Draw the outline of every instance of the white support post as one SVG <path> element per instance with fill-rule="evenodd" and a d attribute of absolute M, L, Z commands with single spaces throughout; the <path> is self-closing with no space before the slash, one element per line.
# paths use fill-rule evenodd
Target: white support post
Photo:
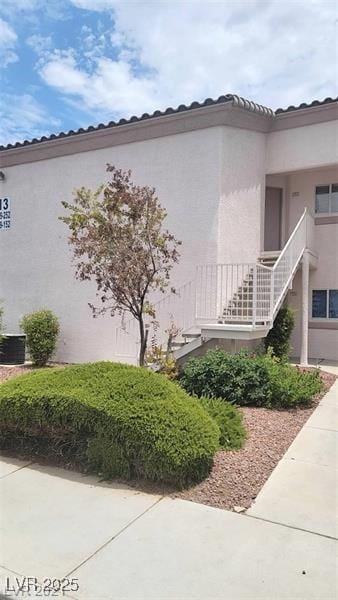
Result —
<path fill-rule="evenodd" d="M 308 366 L 308 324 L 309 302 L 309 254 L 307 250 L 305 250 L 302 261 L 302 322 L 301 345 L 301 351 L 300 362 L 301 366 Z"/>
<path fill-rule="evenodd" d="M 271 270 L 270 279 L 270 301 L 269 314 L 269 318 L 271 325 L 273 325 L 274 317 L 274 272 L 275 271 Z"/>
<path fill-rule="evenodd" d="M 253 326 L 257 325 L 256 324 L 257 314 L 257 265 L 255 265 L 253 269 L 253 297 L 252 314 L 252 318 Z"/>
<path fill-rule="evenodd" d="M 194 295 L 195 293 L 194 302 L 194 313 L 195 311 L 194 320 L 194 324 L 197 324 L 198 320 L 198 294 L 197 296 L 198 290 L 198 285 L 200 290 L 199 281 L 199 277 L 198 279 L 199 271 L 197 266 L 195 269 L 195 280 L 194 288 L 195 286 Z"/>

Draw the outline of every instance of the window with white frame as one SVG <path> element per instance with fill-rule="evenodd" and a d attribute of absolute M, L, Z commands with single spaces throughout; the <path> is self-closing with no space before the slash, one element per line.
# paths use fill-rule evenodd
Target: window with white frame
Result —
<path fill-rule="evenodd" d="M 312 318 L 329 318 L 338 319 L 338 289 L 327 289 L 323 290 L 312 290 Z"/>
<path fill-rule="evenodd" d="M 338 213 L 338 183 L 331 183 L 333 184 L 320 185 L 316 186 L 315 193 L 315 214 L 321 214 Z"/>

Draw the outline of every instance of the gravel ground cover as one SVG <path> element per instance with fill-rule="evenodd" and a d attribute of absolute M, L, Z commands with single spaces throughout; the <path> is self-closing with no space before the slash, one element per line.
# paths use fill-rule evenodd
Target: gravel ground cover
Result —
<path fill-rule="evenodd" d="M 27 374 L 37 369 L 37 367 L 33 367 L 29 362 L 28 364 L 17 366 L 10 366 L 0 365 L 0 383 L 1 383 L 9 379 L 23 374 Z M 62 367 L 67 366 L 66 364 L 56 363 L 48 363 L 48 366 L 44 368 L 57 367 L 55 366 Z"/>
<path fill-rule="evenodd" d="M 249 508 L 267 479 L 317 405 L 320 399 L 333 384 L 336 377 L 328 373 L 320 372 L 325 383 L 326 391 L 314 400 L 310 407 L 303 408 L 282 410 L 248 407 L 241 408 L 248 435 L 245 445 L 241 450 L 233 451 L 221 451 L 216 454 L 212 471 L 207 479 L 195 486 L 174 496 L 223 509 L 240 511 Z"/>
<path fill-rule="evenodd" d="M 21 374 L 28 373 L 28 372 L 33 369 L 27 367 L 17 366 L 0 366 L 0 383 Z"/>

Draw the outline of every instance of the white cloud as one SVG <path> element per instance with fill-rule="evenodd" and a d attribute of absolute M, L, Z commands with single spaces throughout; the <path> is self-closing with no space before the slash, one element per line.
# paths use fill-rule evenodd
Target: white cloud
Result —
<path fill-rule="evenodd" d="M 27 45 L 31 47 L 37 54 L 40 54 L 47 51 L 51 48 L 52 44 L 52 37 L 50 36 L 43 36 L 38 34 L 34 34 L 34 35 L 29 36 L 26 41 Z"/>
<path fill-rule="evenodd" d="M 21 10 L 33 10 L 37 6 L 38 0 L 1 0 L 1 11 L 4 13 L 14 13 Z"/>
<path fill-rule="evenodd" d="M 0 45 L 3 46 L 15 45 L 17 39 L 17 35 L 7 22 L 0 18 Z"/>
<path fill-rule="evenodd" d="M 49 133 L 51 129 L 60 126 L 60 120 L 51 117 L 45 109 L 30 94 L 16 95 L 3 93 L 0 97 L 0 136 L 1 144 L 6 144 L 42 136 Z"/>
<path fill-rule="evenodd" d="M 41 20 L 39 20 L 38 10 L 43 11 L 43 15 L 56 20 L 63 20 L 65 17 L 65 9 L 66 3 L 70 0 L 0 0 L 0 13 L 6 18 L 13 21 L 19 17 L 29 23 L 33 23 L 37 26 L 41 25 Z"/>
<path fill-rule="evenodd" d="M 56 54 L 48 60 L 41 70 L 41 75 L 46 83 L 60 90 L 66 95 L 81 97 L 89 111 L 100 109 L 99 119 L 103 118 L 102 115 L 108 117 L 114 107 L 115 114 L 131 114 L 135 109 L 135 98 L 140 106 L 156 107 L 154 82 L 141 77 L 136 78 L 133 74 L 129 64 L 122 61 L 116 61 L 102 57 L 97 59 L 95 71 L 91 74 L 77 67 L 74 55 L 60 56 Z"/>
<path fill-rule="evenodd" d="M 35 8 L 39 1 L 40 0 L 15 0 L 15 2 L 12 1 L 14 0 L 2 0 L 2 7 L 5 8 L 7 7 L 16 10 L 31 10 Z"/>
<path fill-rule="evenodd" d="M 9 64 L 17 60 L 17 56 L 14 51 L 16 44 L 17 40 L 17 36 L 15 32 L 12 28 L 7 22 L 0 18 L 0 67 L 5 67 Z"/>
<path fill-rule="evenodd" d="M 71 0 L 71 1 L 76 7 L 88 10 L 95 10 L 99 11 L 108 10 L 114 8 L 114 7 L 116 3 L 114 0 Z"/>
<path fill-rule="evenodd" d="M 283 106 L 337 94 L 338 70 L 337 45 L 337 4 L 330 0 L 294 0 L 287 2 L 276 0 L 254 0 L 230 2 L 201 2 L 197 0 L 189 2 L 127 2 L 120 0 L 71 0 L 74 6 L 91 10 L 109 10 L 112 16 L 110 51 L 90 54 L 88 43 L 95 47 L 92 32 L 82 32 L 88 47 L 82 49 L 91 63 L 84 64 L 81 56 L 74 51 L 70 60 L 54 54 L 46 60 L 40 72 L 44 81 L 72 100 L 77 99 L 91 111 L 95 108 L 100 111 L 99 119 L 105 116 L 128 116 L 150 110 L 220 95 L 228 92 L 237 93 L 272 107 Z"/>

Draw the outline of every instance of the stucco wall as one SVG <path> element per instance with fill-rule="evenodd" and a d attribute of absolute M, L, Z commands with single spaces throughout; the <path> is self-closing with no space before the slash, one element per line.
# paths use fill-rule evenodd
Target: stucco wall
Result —
<path fill-rule="evenodd" d="M 269 133 L 267 137 L 267 148 L 266 163 L 267 173 L 279 173 L 304 169 L 322 167 L 338 164 L 338 120 L 312 125 L 279 131 Z"/>
<path fill-rule="evenodd" d="M 18 332 L 18 323 L 23 314 L 43 306 L 50 307 L 59 316 L 61 323 L 61 335 L 57 358 L 63 361 L 76 361 L 106 359 L 114 357 L 114 331 L 118 320 L 113 321 L 110 317 L 93 319 L 87 303 L 95 301 L 95 286 L 75 281 L 70 263 L 70 254 L 66 242 L 67 234 L 66 227 L 57 220 L 62 211 L 61 200 L 71 198 L 72 189 L 80 185 L 95 187 L 106 178 L 105 165 L 109 162 L 125 169 L 131 168 L 135 182 L 155 186 L 161 202 L 168 210 L 167 227 L 183 242 L 180 263 L 173 276 L 173 283 L 179 285 L 192 278 L 197 263 L 217 261 L 217 246 L 221 133 L 220 127 L 211 129 L 171 136 L 22 165 L 6 168 L 6 181 L 0 184 L 0 196 L 10 196 L 12 204 L 12 225 L 10 230 L 0 231 L 0 298 L 4 305 L 7 332 Z"/>
<path fill-rule="evenodd" d="M 324 359 L 338 361 L 338 330 L 334 329 L 330 330 L 326 329 L 315 329 L 311 328 L 311 302 L 312 289 L 317 289 L 312 279 L 317 276 L 315 271 L 310 271 L 310 295 L 309 318 L 309 358 L 317 360 Z M 291 342 L 292 349 L 291 355 L 299 358 L 301 349 L 301 300 L 302 296 L 301 279 L 301 269 L 297 273 L 293 283 L 292 290 L 288 295 L 288 305 L 294 310 L 296 319 L 295 328 L 292 335 Z M 337 278 L 334 285 L 337 286 Z"/>
<path fill-rule="evenodd" d="M 218 233 L 219 241 L 218 262 L 225 263 L 255 262 L 259 256 L 263 241 L 262 237 L 264 217 L 265 175 L 265 149 L 266 139 L 265 134 L 241 129 L 223 128 L 222 136 L 221 190 Z"/>
<path fill-rule="evenodd" d="M 317 268 L 310 271 L 310 291 L 309 322 L 313 321 L 324 325 L 328 322 L 338 324 L 338 320 L 330 319 L 326 320 L 312 319 L 312 309 L 311 302 L 313 289 L 338 289 L 338 224 L 315 224 L 315 249 L 318 256 Z M 314 215 L 315 199 L 315 185 L 338 182 L 338 168 L 311 171 L 288 175 L 288 228 L 290 233 L 300 217 L 306 205 Z M 338 361 L 338 330 L 316 329 L 309 328 L 309 357 L 314 358 L 327 358 Z M 290 303 L 296 311 L 297 322 L 292 341 L 294 348 L 295 355 L 299 355 L 300 347 L 301 277 L 299 272 L 295 279 L 292 292 L 289 297 Z"/>

